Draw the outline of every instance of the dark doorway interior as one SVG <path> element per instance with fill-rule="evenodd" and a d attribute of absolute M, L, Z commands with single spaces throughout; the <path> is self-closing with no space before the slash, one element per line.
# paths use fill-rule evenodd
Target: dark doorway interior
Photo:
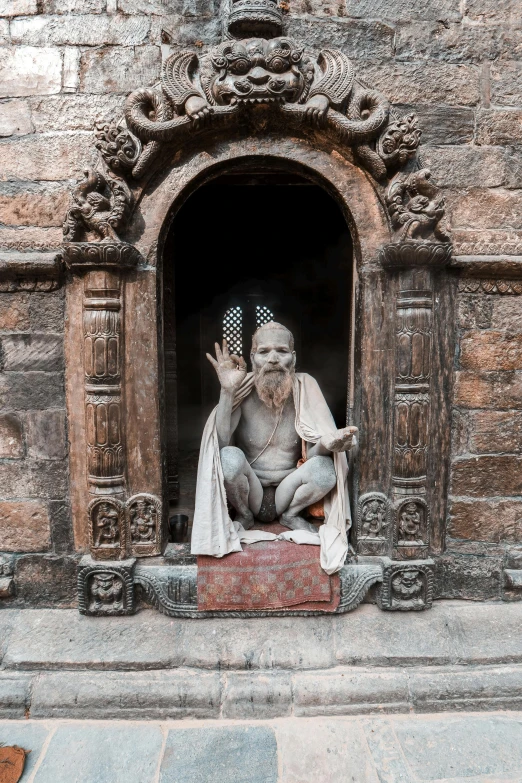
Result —
<path fill-rule="evenodd" d="M 295 335 L 298 371 L 307 372 L 317 378 L 339 427 L 345 425 L 348 374 L 352 255 L 351 237 L 339 206 L 323 189 L 300 177 L 256 172 L 245 175 L 226 175 L 196 190 L 178 212 L 167 239 L 164 257 L 165 350 L 167 358 L 167 378 L 166 411 L 171 473 L 177 461 L 179 472 L 179 496 L 176 500 L 176 482 L 168 482 L 174 507 L 192 518 L 198 450 L 204 423 L 219 396 L 219 384 L 204 352 L 214 352 L 213 344 L 226 336 L 236 350 L 240 349 L 248 364 L 251 339 L 257 325 L 272 319 L 287 325 Z M 177 367 L 175 373 L 168 369 L 174 355 Z"/>

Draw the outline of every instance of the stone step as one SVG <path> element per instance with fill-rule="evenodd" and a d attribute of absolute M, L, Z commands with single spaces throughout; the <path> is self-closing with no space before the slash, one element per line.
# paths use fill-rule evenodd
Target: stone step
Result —
<path fill-rule="evenodd" d="M 0 718 L 121 719 L 221 719 L 254 720 L 288 717 L 337 716 L 407 713 L 429 713 L 453 711 L 522 710 L 522 664 L 498 666 L 453 666 L 373 668 L 337 667 L 329 670 L 301 671 L 205 672 L 189 669 L 130 672 L 71 671 L 53 672 L 0 672 Z"/>

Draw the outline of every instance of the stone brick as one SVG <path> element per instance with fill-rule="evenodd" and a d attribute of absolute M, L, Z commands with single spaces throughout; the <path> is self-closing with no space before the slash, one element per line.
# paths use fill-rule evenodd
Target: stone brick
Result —
<path fill-rule="evenodd" d="M 470 108 L 462 108 L 454 106 L 418 104 L 399 104 L 394 107 L 401 115 L 415 113 L 419 120 L 419 125 L 422 130 L 421 144 L 443 145 L 448 144 L 465 144 L 473 141 L 475 122 L 474 110 Z"/>
<path fill-rule="evenodd" d="M 451 433 L 452 455 L 456 456 L 469 453 L 469 411 L 454 408 L 452 411 L 452 428 Z"/>
<path fill-rule="evenodd" d="M 517 453 L 522 452 L 522 412 L 516 411 L 472 411 L 470 415 L 469 450 L 473 453 Z"/>
<path fill-rule="evenodd" d="M 60 14 L 94 14 L 103 13 L 106 9 L 107 4 L 106 0 L 42 0 L 42 5 L 43 13 L 47 15 Z"/>
<path fill-rule="evenodd" d="M 499 22 L 503 24 L 510 23 L 518 24 L 520 20 L 520 6 L 518 0 L 495 0 L 495 3 L 490 0 L 466 0 L 465 5 L 465 16 L 472 20 L 485 22 L 492 21 Z"/>
<path fill-rule="evenodd" d="M 489 190 L 485 188 L 471 188 L 453 191 L 446 191 L 447 200 L 452 218 L 452 225 L 461 228 L 473 228 L 482 229 L 486 228 L 499 229 L 503 228 L 518 229 L 522 228 L 522 191 L 515 191 L 498 188 Z"/>
<path fill-rule="evenodd" d="M 131 17 L 119 15 L 73 15 L 55 16 L 39 15 L 35 17 L 16 19 L 11 23 L 10 31 L 13 44 L 22 43 L 28 46 L 46 46 L 50 45 L 67 46 L 88 46 L 111 45 L 134 46 L 141 44 L 146 40 L 150 27 L 150 21 L 142 16 Z"/>
<path fill-rule="evenodd" d="M 168 14 L 182 14 L 184 0 L 175 0 L 166 4 L 164 0 L 118 0 L 118 9 L 121 13 L 130 15 L 137 14 L 164 16 L 168 9 Z"/>
<path fill-rule="evenodd" d="M 365 82 L 382 91 L 392 103 L 444 103 L 450 105 L 469 106 L 477 104 L 480 99 L 480 69 L 473 65 L 461 65 L 438 62 L 420 62 L 416 63 L 396 62 L 377 63 L 360 61 L 357 65 L 357 72 Z"/>
<path fill-rule="evenodd" d="M 148 783 L 153 780 L 159 761 L 163 738 L 160 726 L 149 725 L 128 725 L 116 723 L 105 725 L 92 724 L 88 726 L 69 724 L 60 725 L 52 737 L 44 757 L 37 770 L 37 783 L 71 783 L 71 770 L 79 771 L 85 783 L 89 781 L 119 783 Z"/>
<path fill-rule="evenodd" d="M 12 293 L 8 294 L 3 294 L 0 298 L 0 331 L 24 331 L 29 329 L 30 324 L 29 307 L 30 302 L 28 293 Z"/>
<path fill-rule="evenodd" d="M 67 464 L 63 462 L 46 460 L 32 461 L 11 460 L 0 463 L 0 492 L 2 497 L 7 499 L 16 498 L 63 499 L 67 492 L 68 486 Z"/>
<path fill-rule="evenodd" d="M 0 50 L 0 97 L 20 97 L 32 95 L 46 95 L 60 92 L 61 88 L 62 61 L 59 49 L 32 47 L 26 46 Z"/>
<path fill-rule="evenodd" d="M 437 558 L 436 563 L 434 590 L 434 597 L 441 599 L 454 599 L 463 598 L 478 601 L 496 600 L 500 599 L 502 575 L 502 557 L 491 557 L 468 555 L 459 555 L 452 552 Z M 489 658 L 483 648 L 488 644 L 483 630 L 481 639 L 475 638 L 476 652 L 480 651 L 480 661 Z M 457 638 L 463 638 L 462 617 L 459 613 L 457 626 L 454 631 Z M 497 655 L 490 656 L 492 664 L 497 661 L 502 645 L 497 635 L 496 643 L 497 649 Z M 469 652 L 473 641 L 464 639 L 463 647 Z M 504 646 L 506 653 L 504 660 L 509 659 L 508 647 Z"/>
<path fill-rule="evenodd" d="M 47 410 L 45 411 L 29 411 L 24 416 L 24 425 L 28 456 L 37 459 L 64 459 L 67 449 L 65 423 L 65 412 L 60 410 Z"/>
<path fill-rule="evenodd" d="M 324 783 L 378 783 L 379 779 L 370 755 L 364 734 L 359 723 L 350 723 L 349 738 L 347 743 L 347 722 L 315 718 L 313 721 L 300 721 L 296 727 L 296 721 L 281 721 L 276 727 L 278 750 L 281 766 L 281 780 L 285 783 L 302 783 L 306 781 L 320 781 Z M 395 779 L 407 783 L 407 777 Z M 389 765 L 385 765 L 386 773 L 390 773 Z M 392 783 L 393 777 L 388 777 L 387 783 Z M 381 727 L 378 736 L 382 735 Z"/>
<path fill-rule="evenodd" d="M 23 135 L 32 133 L 34 129 L 31 120 L 30 107 L 26 100 L 14 100 L 4 101 L 0 103 L 0 137 L 5 137 Z"/>
<path fill-rule="evenodd" d="M 306 41 L 308 46 L 317 49 L 327 46 L 340 49 L 351 58 L 386 58 L 391 56 L 394 37 L 394 31 L 392 27 L 377 21 L 341 20 L 328 20 L 324 19 L 319 22 L 309 17 L 305 18 L 295 18 L 289 17 L 287 24 L 288 35 L 299 40 Z"/>
<path fill-rule="evenodd" d="M 111 94 L 107 95 L 86 95 L 77 94 L 53 96 L 44 99 L 34 98 L 30 99 L 32 120 L 36 132 L 46 132 L 56 130 L 57 117 L 60 118 L 60 131 L 77 130 L 92 130 L 97 119 L 108 122 L 123 116 L 124 102 L 123 96 Z"/>
<path fill-rule="evenodd" d="M 396 59 L 412 60 L 433 59 L 456 63 L 480 62 L 506 56 L 513 56 L 513 53 L 520 49 L 522 42 L 522 31 L 519 27 L 472 25 L 454 24 L 438 17 L 437 22 L 417 22 L 401 24 L 398 28 L 396 36 Z"/>
<path fill-rule="evenodd" d="M 476 141 L 480 144 L 506 145 L 519 143 L 522 135 L 522 110 L 518 109 L 503 110 L 491 109 L 480 109 L 477 111 L 476 124 Z"/>
<path fill-rule="evenodd" d="M 420 148 L 423 164 L 430 169 L 437 184 L 442 187 L 477 187 L 492 188 L 507 184 L 507 165 L 505 151 L 502 147 L 479 147 L 467 145 L 457 146 L 424 146 Z"/>
<path fill-rule="evenodd" d="M 455 403 L 464 407 L 473 408 L 488 408 L 507 409 L 522 407 L 522 373 L 517 372 L 489 373 L 479 373 L 467 371 L 457 371 L 455 381 Z"/>
<path fill-rule="evenodd" d="M 2 673 L 0 676 L 0 719 L 22 720 L 26 718 L 27 712 L 30 702 L 30 688 L 32 677 L 26 674 L 10 674 Z M 2 745 L 17 744 L 17 740 L 13 740 L 9 725 L 2 724 Z M 22 744 L 18 738 L 19 747 L 31 748 L 32 753 L 34 746 Z M 45 737 L 46 730 L 42 728 L 42 733 Z M 28 739 L 28 732 L 25 732 L 26 739 Z"/>
<path fill-rule="evenodd" d="M 167 42 L 180 47 L 195 47 L 199 49 L 203 46 L 211 46 L 220 43 L 222 39 L 222 25 L 219 17 L 216 13 L 211 19 L 192 19 L 179 15 L 162 15 L 160 16 L 152 16 L 151 21 L 150 43 L 157 45 Z"/>
<path fill-rule="evenodd" d="M 92 135 L 85 132 L 60 133 L 26 136 L 16 140 L 7 140 L 0 142 L 0 168 L 2 172 L 1 179 L 6 180 L 12 178 L 32 180 L 64 180 L 80 177 L 86 167 L 94 162 L 96 152 L 92 143 Z"/>
<path fill-rule="evenodd" d="M 292 693 L 291 678 L 289 673 L 270 673 L 266 674 L 236 673 L 230 673 L 227 678 L 222 709 L 223 718 L 240 719 L 266 719 L 291 715 L 292 707 Z"/>
<path fill-rule="evenodd" d="M 453 500 L 450 507 L 450 515 L 448 527 L 448 534 L 451 538 L 496 543 L 518 543 L 522 541 L 522 499 L 518 500 L 501 500 L 471 501 Z"/>
<path fill-rule="evenodd" d="M 64 408 L 64 386 L 63 373 L 35 372 L 28 373 L 18 372 L 0 373 L 0 408 L 12 410 L 40 410 L 50 408 Z"/>
<path fill-rule="evenodd" d="M 491 327 L 494 302 L 495 296 L 479 295 L 475 296 L 471 295 L 460 295 L 458 299 L 458 323 L 461 328 L 466 329 L 474 329 L 472 328 L 486 329 Z"/>
<path fill-rule="evenodd" d="M 64 325 L 64 288 L 56 291 L 47 293 L 32 293 L 29 302 L 29 308 L 31 328 L 35 331 L 51 331 L 56 333 L 63 331 Z"/>
<path fill-rule="evenodd" d="M 0 414 L 0 458 L 20 458 L 24 456 L 23 440 L 22 433 L 22 425 L 20 420 L 16 413 L 8 413 L 4 414 Z"/>
<path fill-rule="evenodd" d="M 422 671 L 411 672 L 410 687 L 415 712 L 435 712 L 441 708 L 448 711 L 461 711 L 465 710 L 476 711 L 489 709 L 502 710 L 519 710 L 522 698 L 521 667 L 504 665 L 500 667 L 473 667 L 465 666 L 457 667 L 444 673 L 444 676 L 433 676 L 434 672 Z M 489 735 L 488 740 L 492 743 L 490 747 L 492 752 L 496 740 Z M 444 737 L 437 733 L 436 742 L 444 743 Z M 453 781 L 463 781 L 471 778 L 453 778 Z M 473 730 L 474 717 L 471 717 L 470 729 Z M 505 744 L 502 740 L 502 753 L 505 753 Z"/>
<path fill-rule="evenodd" d="M 513 332 L 522 332 L 522 299 L 517 296 L 491 296 L 492 304 L 491 326 L 495 329 L 507 329 Z"/>
<path fill-rule="evenodd" d="M 56 718 L 60 717 L 98 719 L 185 719 L 190 718 L 207 719 L 219 717 L 220 703 L 220 677 L 218 673 L 190 672 L 186 670 L 170 671 L 163 670 L 159 672 L 79 672 L 44 673 L 37 681 L 32 695 L 31 718 Z"/>
<path fill-rule="evenodd" d="M 0 550 L 7 552 L 35 552 L 48 550 L 50 543 L 50 524 L 46 506 L 40 501 L 0 501 Z"/>
<path fill-rule="evenodd" d="M 3 356 L 3 369 L 7 371 L 42 371 L 51 372 L 64 370 L 63 345 L 63 339 L 60 335 L 46 334 L 36 334 L 16 334 L 4 336 L 1 341 Z"/>
<path fill-rule="evenodd" d="M 144 46 L 133 49 L 125 48 L 114 48 L 98 49 L 84 52 L 81 59 L 80 89 L 84 92 L 93 93 L 111 92 L 116 93 L 126 93 L 136 88 L 136 85 L 146 86 L 155 82 L 159 77 L 161 62 L 161 52 L 158 47 L 150 46 Z"/>
<path fill-rule="evenodd" d="M 15 574 L 16 594 L 13 606 L 26 606 L 68 608 L 76 606 L 78 558 L 52 555 L 38 555 L 24 554 L 16 558 Z"/>
<path fill-rule="evenodd" d="M 276 783 L 278 776 L 277 745 L 273 728 L 266 726 L 229 726 L 216 728 L 183 728 L 169 731 L 160 770 L 159 783 L 169 783 L 180 780 L 184 783 L 211 783 L 215 781 L 222 783 Z"/>
<path fill-rule="evenodd" d="M 49 511 L 51 522 L 51 532 L 52 544 L 54 552 L 58 554 L 66 554 L 72 552 L 74 548 L 72 516 L 70 507 L 67 502 L 57 501 L 49 501 Z"/>
<path fill-rule="evenodd" d="M 26 16 L 38 13 L 38 7 L 37 0 L 0 0 L 0 16 L 5 17 Z"/>
<path fill-rule="evenodd" d="M 67 209 L 71 203 L 70 186 L 54 184 L 44 185 L 39 183 L 23 182 L 0 183 L 0 221 L 5 224 L 14 225 L 61 226 Z"/>
<path fill-rule="evenodd" d="M 516 107 L 522 105 L 522 62 L 502 60 L 491 64 L 491 103 L 502 106 L 511 106 Z"/>
<path fill-rule="evenodd" d="M 374 704 L 376 709 L 382 709 L 385 704 L 387 712 L 409 712 L 409 699 L 407 679 L 404 671 L 396 670 L 394 674 L 374 672 L 361 674 L 353 669 L 337 669 L 330 673 L 296 673 L 293 678 L 294 692 L 294 714 L 298 716 L 331 715 L 342 715 L 357 714 L 363 711 L 362 707 L 364 703 L 366 712 L 370 711 L 367 705 Z"/>
<path fill-rule="evenodd" d="M 346 0 L 346 14 L 351 17 L 374 18 L 390 19 L 395 21 L 405 19 L 437 20 L 442 19 L 450 21 L 458 21 L 462 16 L 460 8 L 461 4 L 458 0 L 396 0 L 392 3 L 388 0 Z"/>
<path fill-rule="evenodd" d="M 79 83 L 79 72 L 80 50 L 78 47 L 65 47 L 63 51 L 64 52 L 63 61 L 63 88 L 64 92 L 73 93 L 77 91 Z"/>
<path fill-rule="evenodd" d="M 506 159 L 507 175 L 506 186 L 510 188 L 522 189 L 522 148 L 519 146 L 511 146 L 506 149 Z"/>
<path fill-rule="evenodd" d="M 522 457 L 498 455 L 499 456 L 481 456 L 460 460 L 453 463 L 452 472 L 452 494 L 456 496 L 486 497 L 501 496 L 513 496 L 522 495 Z"/>
<path fill-rule="evenodd" d="M 346 16 L 346 4 L 341 0 L 289 0 L 288 5 L 288 13 L 292 16 L 302 16 L 308 14 L 315 17 L 342 17 Z"/>
<path fill-rule="evenodd" d="M 462 369 L 491 371 L 506 370 L 522 370 L 522 334 L 508 336 L 505 332 L 489 331 L 473 331 L 467 332 L 461 341 L 460 350 L 460 365 Z"/>
<path fill-rule="evenodd" d="M 36 227 L 4 227 L 0 226 L 0 249 L 24 250 L 49 249 L 58 249 L 63 241 L 63 231 L 57 227 L 48 228 Z"/>

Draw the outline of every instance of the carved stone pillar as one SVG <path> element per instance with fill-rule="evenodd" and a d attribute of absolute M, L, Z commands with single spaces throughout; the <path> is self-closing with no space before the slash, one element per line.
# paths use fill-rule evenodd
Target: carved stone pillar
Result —
<path fill-rule="evenodd" d="M 410 241 L 386 246 L 382 254 L 382 265 L 397 273 L 395 308 L 395 381 L 393 405 L 393 457 L 391 489 L 393 544 L 393 558 L 399 560 L 415 560 L 428 558 L 430 549 L 431 486 L 427 486 L 431 463 L 437 459 L 430 441 L 432 426 L 438 414 L 435 391 L 440 383 L 433 366 L 434 338 L 435 273 L 450 262 L 451 247 L 448 243 L 442 244 Z"/>
<path fill-rule="evenodd" d="M 83 274 L 83 351 L 85 394 L 85 423 L 87 462 L 87 480 L 89 493 L 94 496 L 88 507 L 90 546 L 93 557 L 106 560 L 124 558 L 127 550 L 127 526 L 125 518 L 126 471 L 123 372 L 123 313 L 124 309 L 123 278 L 125 271 L 135 267 L 140 257 L 135 248 L 123 243 L 78 243 L 64 244 L 64 257 L 67 265 L 72 274 Z"/>

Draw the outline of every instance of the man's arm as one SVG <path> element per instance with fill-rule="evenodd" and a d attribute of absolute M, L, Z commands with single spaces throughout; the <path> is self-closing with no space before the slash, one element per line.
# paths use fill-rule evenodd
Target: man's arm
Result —
<path fill-rule="evenodd" d="M 354 443 L 354 439 L 358 431 L 357 427 L 351 426 L 337 430 L 332 436 L 324 436 L 315 444 L 308 448 L 308 457 L 319 456 L 328 456 L 332 453 L 338 452 L 349 451 L 352 447 Z"/>
<path fill-rule="evenodd" d="M 229 445 L 232 435 L 238 424 L 241 414 L 240 409 L 232 413 L 234 397 L 237 390 L 241 385 L 247 374 L 246 364 L 243 358 L 229 354 L 227 345 L 224 339 L 222 350 L 217 343 L 215 344 L 216 354 L 216 359 L 207 353 L 207 357 L 214 367 L 221 385 L 221 392 L 216 415 L 216 426 L 219 448 L 223 448 Z"/>

